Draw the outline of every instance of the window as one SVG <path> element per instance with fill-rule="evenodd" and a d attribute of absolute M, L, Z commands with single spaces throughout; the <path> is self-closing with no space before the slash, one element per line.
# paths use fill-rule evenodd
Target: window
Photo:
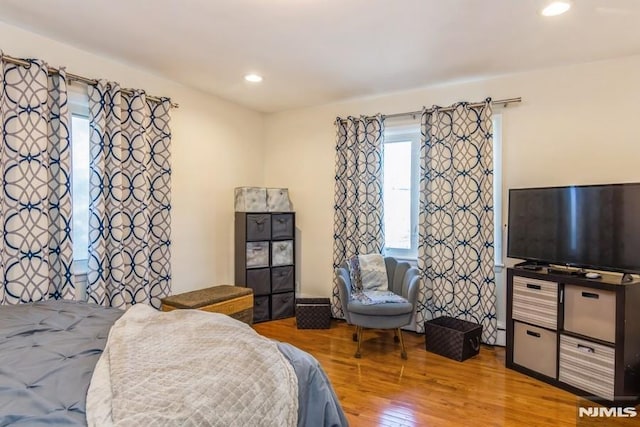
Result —
<path fill-rule="evenodd" d="M 419 202 L 419 179 L 420 133 L 419 124 L 399 126 L 389 126 L 385 129 L 383 153 L 383 167 L 384 181 L 383 185 L 385 241 L 386 255 L 408 259 L 417 259 Z M 496 267 L 503 267 L 502 186 L 502 115 L 493 114 L 494 212 L 494 262 Z"/>
<path fill-rule="evenodd" d="M 72 229 L 73 237 L 73 252 L 74 260 L 88 260 L 88 235 L 89 213 L 89 118 L 73 114 L 72 117 L 72 183 L 73 205 L 72 209 L 73 219 Z"/>
<path fill-rule="evenodd" d="M 89 138 L 89 126 L 88 97 L 85 90 L 71 86 L 69 92 L 69 108 L 71 116 L 72 190 L 72 213 L 73 217 L 72 228 L 74 270 L 75 275 L 85 273 L 87 268 L 88 252 L 89 199 L 89 167 L 90 161 Z"/>
<path fill-rule="evenodd" d="M 419 123 L 406 126 L 386 127 L 383 151 L 383 182 L 385 242 L 385 249 L 386 255 L 400 258 L 417 259 L 417 230 L 419 195 L 419 148 L 420 134 Z"/>

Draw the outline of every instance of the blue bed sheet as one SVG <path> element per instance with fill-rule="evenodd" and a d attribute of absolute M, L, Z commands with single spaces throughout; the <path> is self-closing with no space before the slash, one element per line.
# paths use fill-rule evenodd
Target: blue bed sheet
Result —
<path fill-rule="evenodd" d="M 122 315 L 122 311 L 81 302 L 67 301 L 49 301 L 15 306 L 0 306 L 0 426 L 86 426 L 86 395 L 95 366 L 105 346 L 111 325 Z M 299 408 L 298 427 L 320 426 L 333 427 L 347 426 L 347 421 L 328 379 L 314 357 L 288 344 L 279 343 L 278 347 L 294 367 L 298 380 Z"/>

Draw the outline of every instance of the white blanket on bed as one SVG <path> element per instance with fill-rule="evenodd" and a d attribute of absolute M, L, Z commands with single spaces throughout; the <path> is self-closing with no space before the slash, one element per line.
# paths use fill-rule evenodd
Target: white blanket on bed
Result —
<path fill-rule="evenodd" d="M 297 380 L 294 370 L 278 349 L 276 343 L 259 335 L 249 326 L 223 315 L 192 310 L 179 310 L 163 313 L 143 305 L 136 305 L 129 309 L 112 327 L 105 350 L 96 366 L 87 395 L 87 419 L 89 426 L 145 426 L 296 426 L 298 409 Z"/>

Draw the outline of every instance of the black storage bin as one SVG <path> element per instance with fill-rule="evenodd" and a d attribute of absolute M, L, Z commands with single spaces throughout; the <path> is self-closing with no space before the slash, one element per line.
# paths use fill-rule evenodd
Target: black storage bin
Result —
<path fill-rule="evenodd" d="M 331 325 L 331 317 L 330 298 L 296 298 L 296 323 L 298 329 L 329 329 Z"/>
<path fill-rule="evenodd" d="M 252 288 L 254 292 L 254 295 L 268 295 L 271 293 L 270 272 L 270 268 L 261 268 L 257 269 L 250 269 L 246 270 L 246 283 L 247 287 Z"/>
<path fill-rule="evenodd" d="M 425 322 L 425 342 L 426 350 L 459 361 L 463 361 L 479 353 L 482 331 L 482 326 L 472 322 L 445 316 Z"/>
<path fill-rule="evenodd" d="M 271 270 L 271 291 L 275 293 L 277 292 L 294 291 L 295 286 L 294 283 L 294 266 L 286 266 L 284 267 L 273 267 Z"/>
<path fill-rule="evenodd" d="M 272 294 L 271 297 L 271 319 L 278 319 L 292 317 L 294 316 L 294 295 L 293 291 L 288 293 Z"/>
<path fill-rule="evenodd" d="M 270 320 L 270 296 L 255 296 L 254 299 L 254 310 L 253 317 L 254 322 L 260 322 Z"/>
<path fill-rule="evenodd" d="M 246 234 L 246 241 L 258 241 L 269 240 L 271 237 L 271 217 L 267 214 L 247 214 L 246 227 L 247 227 Z"/>
<path fill-rule="evenodd" d="M 294 222 L 293 215 L 289 213 L 285 214 L 272 214 L 272 222 L 271 227 L 272 239 L 294 239 Z"/>

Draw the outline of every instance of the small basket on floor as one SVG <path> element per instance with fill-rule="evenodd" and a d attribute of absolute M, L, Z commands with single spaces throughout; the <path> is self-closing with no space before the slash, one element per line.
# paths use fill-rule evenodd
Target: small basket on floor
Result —
<path fill-rule="evenodd" d="M 329 329 L 331 325 L 331 317 L 330 298 L 303 298 L 296 298 L 296 323 L 298 329 Z"/>
<path fill-rule="evenodd" d="M 482 326 L 472 322 L 445 316 L 425 322 L 425 344 L 426 350 L 458 361 L 463 361 L 478 354 L 480 349 L 480 345 L 482 333 Z"/>

